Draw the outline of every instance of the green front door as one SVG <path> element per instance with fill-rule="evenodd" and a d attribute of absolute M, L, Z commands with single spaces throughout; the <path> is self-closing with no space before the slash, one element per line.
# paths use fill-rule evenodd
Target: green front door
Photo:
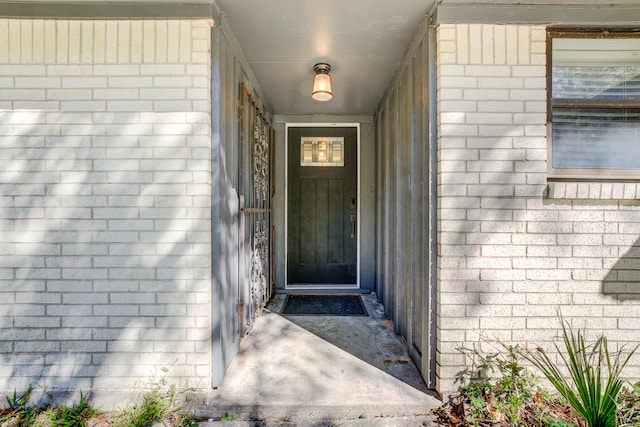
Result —
<path fill-rule="evenodd" d="M 357 127 L 288 127 L 287 258 L 287 285 L 357 285 L 358 197 L 357 174 Z"/>

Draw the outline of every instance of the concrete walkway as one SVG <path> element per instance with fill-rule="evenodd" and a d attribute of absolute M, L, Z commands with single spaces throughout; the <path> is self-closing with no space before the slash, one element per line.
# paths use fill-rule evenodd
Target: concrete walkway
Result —
<path fill-rule="evenodd" d="M 234 426 L 289 425 L 312 426 L 379 426 L 405 426 L 428 425 L 428 411 L 441 403 L 433 395 L 429 394 L 416 368 L 409 358 L 403 340 L 393 332 L 391 323 L 383 318 L 381 306 L 376 303 L 373 295 L 363 296 L 370 317 L 312 316 L 283 316 L 279 314 L 285 297 L 277 294 L 267 308 L 256 320 L 253 329 L 241 343 L 240 352 L 233 362 L 222 386 L 214 394 L 210 402 L 212 421 L 199 424 L 204 427 L 217 425 Z M 235 421 L 215 421 L 226 415 Z"/>

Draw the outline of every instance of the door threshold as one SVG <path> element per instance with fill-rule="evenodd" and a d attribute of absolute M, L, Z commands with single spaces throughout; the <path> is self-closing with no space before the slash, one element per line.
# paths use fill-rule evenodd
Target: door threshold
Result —
<path fill-rule="evenodd" d="M 290 293 L 303 294 L 310 293 L 317 294 L 321 294 L 328 293 L 326 294 L 347 293 L 370 293 L 370 290 L 366 289 L 361 289 L 356 285 L 350 284 L 346 285 L 334 284 L 321 285 L 317 284 L 296 284 L 292 285 L 288 285 L 283 289 L 277 289 L 275 293 L 286 294 Z"/>

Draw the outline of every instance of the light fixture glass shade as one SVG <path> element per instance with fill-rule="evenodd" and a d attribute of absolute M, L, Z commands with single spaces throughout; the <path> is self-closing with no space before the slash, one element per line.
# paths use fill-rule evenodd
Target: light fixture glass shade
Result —
<path fill-rule="evenodd" d="M 325 73 L 318 73 L 315 74 L 313 87 L 312 98 L 317 101 L 328 101 L 332 99 L 331 78 L 329 74 Z"/>

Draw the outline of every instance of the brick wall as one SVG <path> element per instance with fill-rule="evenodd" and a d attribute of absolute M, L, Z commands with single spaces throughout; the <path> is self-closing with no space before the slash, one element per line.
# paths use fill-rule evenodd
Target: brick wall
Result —
<path fill-rule="evenodd" d="M 170 368 L 169 374 L 177 383 L 203 389 L 211 385 L 210 300 L 210 29 L 208 21 L 104 21 L 0 20 L 0 240 L 0 393 L 25 390 L 29 384 L 49 392 L 68 388 L 101 391 L 129 389 L 145 382 L 163 367 Z"/>
<path fill-rule="evenodd" d="M 457 348 L 476 346 L 486 351 L 496 351 L 499 342 L 551 348 L 560 326 L 557 310 L 576 327 L 586 327 L 592 335 L 604 333 L 615 346 L 640 342 L 640 207 L 637 184 L 626 183 L 547 183 L 545 27 L 539 26 L 441 24 L 438 30 L 438 213 L 439 223 L 438 270 L 438 373 L 441 392 L 453 391 L 457 386 L 453 381 L 456 375 L 469 362 Z M 636 356 L 626 372 L 629 377 L 640 379 L 640 360 Z"/>

